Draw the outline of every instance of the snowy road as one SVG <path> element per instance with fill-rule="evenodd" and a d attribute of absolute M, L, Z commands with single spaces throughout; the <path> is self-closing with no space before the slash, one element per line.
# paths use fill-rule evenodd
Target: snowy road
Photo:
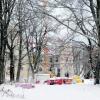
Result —
<path fill-rule="evenodd" d="M 14 95 L 14 96 L 1 95 L 1 91 L 0 94 L 0 100 L 100 100 L 100 85 L 91 85 L 87 84 L 89 85 L 84 84 L 86 85 L 82 84 L 73 84 L 71 85 L 36 85 L 35 88 L 31 89 L 24 89 L 12 86 L 7 85 L 6 84 L 5 89 L 9 89 L 13 91 Z M 24 93 L 24 97 L 23 95 Z"/>

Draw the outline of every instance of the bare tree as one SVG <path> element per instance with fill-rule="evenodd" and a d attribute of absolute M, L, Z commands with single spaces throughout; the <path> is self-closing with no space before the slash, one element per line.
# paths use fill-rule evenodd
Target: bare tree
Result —
<path fill-rule="evenodd" d="M 51 14 L 45 13 L 45 12 L 43 13 L 53 18 L 60 23 L 68 28 L 69 30 L 82 35 L 86 37 L 89 41 L 89 46 L 93 45 L 90 43 L 94 42 L 95 46 L 96 44 L 98 48 L 98 51 L 100 51 L 99 49 L 100 47 L 99 48 L 100 40 L 100 1 L 98 0 L 81 0 L 83 1 L 77 0 L 70 0 L 72 1 L 66 0 L 67 1 L 63 0 L 54 0 L 56 1 L 52 3 L 53 5 L 49 7 L 58 8 L 63 8 L 68 12 L 67 17 L 65 13 L 66 19 L 63 19 L 63 20 Z M 99 58 L 100 53 L 98 52 L 98 59 L 97 63 L 98 63 L 95 72 L 96 70 L 96 83 L 99 83 L 99 66 L 100 56 Z M 91 48 L 90 50 L 89 48 L 90 52 L 90 56 L 89 57 L 91 66 L 92 68 Z M 71 25 L 73 24 L 74 26 Z M 69 17 L 68 15 L 69 13 Z"/>
<path fill-rule="evenodd" d="M 9 26 L 10 20 L 13 10 L 15 2 L 15 0 L 10 0 L 4 1 L 6 0 L 1 0 L 0 3 L 0 83 L 3 83 L 4 81 L 4 76 L 5 70 L 4 72 L 5 68 L 4 63 L 5 57 L 4 59 L 6 46 L 7 40 L 7 30 Z"/>
<path fill-rule="evenodd" d="M 8 29 L 9 31 L 7 32 L 9 32 L 7 46 L 9 51 L 10 65 L 10 80 L 11 82 L 14 81 L 15 77 L 15 65 L 14 67 L 15 62 L 15 58 L 13 57 L 15 57 L 14 53 L 16 52 L 14 52 L 16 45 L 16 38 L 18 34 L 17 30 L 15 29 L 17 28 L 10 27 L 12 28 Z"/>

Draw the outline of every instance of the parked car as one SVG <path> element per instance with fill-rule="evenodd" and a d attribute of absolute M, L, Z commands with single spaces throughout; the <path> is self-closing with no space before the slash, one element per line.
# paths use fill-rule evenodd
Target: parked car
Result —
<path fill-rule="evenodd" d="M 55 82 L 55 84 L 62 85 L 60 84 L 65 84 L 65 81 L 68 79 L 65 77 L 58 77 L 54 80 Z"/>
<path fill-rule="evenodd" d="M 49 85 L 59 84 L 57 85 L 65 84 L 72 84 L 72 79 L 71 79 L 64 77 L 54 77 L 56 78 L 51 78 L 48 80 L 47 80 L 43 82 Z"/>
<path fill-rule="evenodd" d="M 64 80 L 62 79 L 55 79 L 54 82 L 55 84 L 59 84 L 60 85 L 64 83 Z"/>
<path fill-rule="evenodd" d="M 49 85 L 54 85 L 55 84 L 54 80 L 53 80 L 50 79 L 45 81 L 43 82 Z"/>
<path fill-rule="evenodd" d="M 65 80 L 65 84 L 72 84 L 73 83 L 73 79 L 71 78 L 69 78 Z"/>

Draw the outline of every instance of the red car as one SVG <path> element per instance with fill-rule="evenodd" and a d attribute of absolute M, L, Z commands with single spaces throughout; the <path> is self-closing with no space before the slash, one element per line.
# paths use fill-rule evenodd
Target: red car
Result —
<path fill-rule="evenodd" d="M 64 84 L 64 79 L 56 79 L 54 80 L 55 84 L 60 84 L 58 85 Z"/>
<path fill-rule="evenodd" d="M 44 83 L 47 83 L 48 85 L 52 85 L 56 84 L 61 85 L 62 84 L 66 84 L 67 78 L 57 77 L 55 78 L 50 78 L 50 79 L 45 81 Z"/>
<path fill-rule="evenodd" d="M 46 83 L 49 85 L 54 85 L 55 84 L 54 80 L 47 80 L 43 82 Z"/>

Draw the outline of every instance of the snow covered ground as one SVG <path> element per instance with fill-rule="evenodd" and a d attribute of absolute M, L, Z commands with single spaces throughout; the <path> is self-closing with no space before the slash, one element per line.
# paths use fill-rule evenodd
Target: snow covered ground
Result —
<path fill-rule="evenodd" d="M 100 100 L 100 85 L 84 84 L 78 84 L 62 85 L 45 85 L 41 84 L 39 85 L 35 85 L 35 88 L 30 89 L 20 88 L 22 87 L 17 87 L 14 85 L 9 85 L 5 84 L 7 85 L 1 85 L 0 88 L 0 100 Z"/>

